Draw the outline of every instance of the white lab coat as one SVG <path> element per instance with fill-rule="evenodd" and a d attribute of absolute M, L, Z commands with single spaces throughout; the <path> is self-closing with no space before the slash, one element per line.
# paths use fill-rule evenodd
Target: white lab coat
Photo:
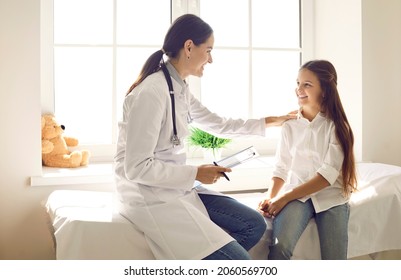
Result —
<path fill-rule="evenodd" d="M 166 80 L 161 70 L 149 76 L 125 98 L 123 109 L 123 117 L 119 124 L 119 135 L 115 160 L 115 174 L 117 190 L 121 203 L 120 212 L 144 232 L 147 241 L 153 253 L 157 259 L 202 259 L 233 240 L 231 236 L 211 221 L 205 208 L 197 192 L 214 192 L 205 188 L 193 188 L 198 167 L 186 165 L 186 156 L 183 143 L 185 138 L 188 134 L 188 121 L 191 119 L 201 127 L 225 136 L 244 135 L 257 135 L 264 136 L 265 132 L 264 119 L 243 121 L 222 118 L 211 112 L 200 103 L 189 91 L 187 84 L 180 79 L 175 69 L 171 64 L 167 63 L 172 80 L 175 93 L 176 121 L 178 134 L 182 145 L 173 147 L 171 140 L 173 133 L 171 102 Z"/>

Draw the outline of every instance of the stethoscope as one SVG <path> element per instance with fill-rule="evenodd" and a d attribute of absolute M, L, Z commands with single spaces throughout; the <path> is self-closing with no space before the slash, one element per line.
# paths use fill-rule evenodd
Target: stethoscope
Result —
<path fill-rule="evenodd" d="M 163 72 L 168 85 L 170 97 L 171 98 L 172 110 L 173 133 L 173 135 L 171 139 L 173 146 L 178 146 L 182 143 L 181 142 L 177 134 L 176 122 L 175 111 L 175 104 L 174 91 L 172 83 L 171 77 L 167 68 L 163 61 L 161 63 L 161 68 Z"/>

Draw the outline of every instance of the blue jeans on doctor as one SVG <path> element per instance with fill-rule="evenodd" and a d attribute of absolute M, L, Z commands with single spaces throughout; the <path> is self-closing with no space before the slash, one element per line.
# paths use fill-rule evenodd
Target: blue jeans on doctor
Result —
<path fill-rule="evenodd" d="M 311 218 L 315 218 L 320 241 L 321 257 L 324 260 L 347 260 L 348 238 L 349 203 L 333 207 L 323 212 L 316 213 L 310 198 L 304 203 L 298 200 L 294 200 L 287 204 L 273 220 L 272 244 L 269 251 L 268 259 L 280 260 L 281 259 L 291 259 L 295 246 Z"/>
<path fill-rule="evenodd" d="M 257 211 L 241 203 L 230 197 L 216 195 L 198 194 L 204 204 L 212 221 L 226 231 L 236 240 L 229 243 L 205 258 L 205 260 L 236 260 L 252 259 L 247 251 L 253 247 L 260 239 L 263 235 L 266 229 L 266 223 L 262 215 Z"/>

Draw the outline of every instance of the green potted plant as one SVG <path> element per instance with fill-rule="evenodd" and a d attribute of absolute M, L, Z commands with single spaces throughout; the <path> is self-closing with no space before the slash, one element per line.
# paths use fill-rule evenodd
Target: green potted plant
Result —
<path fill-rule="evenodd" d="M 231 142 L 231 139 L 221 138 L 213 135 L 207 132 L 195 127 L 190 128 L 191 133 L 188 138 L 188 145 L 194 146 L 201 147 L 204 153 L 205 160 L 210 158 L 211 156 L 213 160 L 219 160 L 221 156 L 221 149 L 225 147 L 229 143 Z"/>

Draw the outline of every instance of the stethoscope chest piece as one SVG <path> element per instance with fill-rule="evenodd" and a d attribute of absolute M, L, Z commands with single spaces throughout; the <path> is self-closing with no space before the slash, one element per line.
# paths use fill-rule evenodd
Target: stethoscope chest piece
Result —
<path fill-rule="evenodd" d="M 173 144 L 173 146 L 177 146 L 181 145 L 181 142 L 177 135 L 173 135 L 171 139 L 171 140 Z"/>

